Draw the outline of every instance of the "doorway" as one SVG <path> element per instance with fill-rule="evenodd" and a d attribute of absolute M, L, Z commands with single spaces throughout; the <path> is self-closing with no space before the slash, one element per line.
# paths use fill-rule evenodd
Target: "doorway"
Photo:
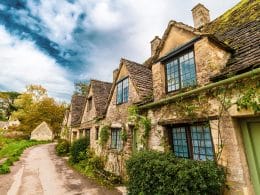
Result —
<path fill-rule="evenodd" d="M 255 194 L 260 194 L 260 143 L 260 117 L 256 118 L 253 118 L 249 119 L 241 120 L 240 124 L 242 132 L 245 147 L 248 165 L 249 165 L 250 174 L 253 185 L 254 186 Z"/>

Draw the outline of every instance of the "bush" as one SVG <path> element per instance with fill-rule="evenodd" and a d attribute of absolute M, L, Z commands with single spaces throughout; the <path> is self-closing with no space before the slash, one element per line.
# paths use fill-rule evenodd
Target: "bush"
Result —
<path fill-rule="evenodd" d="M 69 141 L 68 141 L 64 139 L 60 139 L 58 142 L 58 143 L 55 148 L 56 150 L 57 155 L 60 156 L 64 156 L 68 154 L 69 153 L 70 145 Z"/>
<path fill-rule="evenodd" d="M 87 158 L 87 154 L 86 151 L 89 146 L 89 139 L 88 137 L 84 137 L 84 138 L 79 139 L 74 142 L 73 143 L 71 147 L 70 156 L 70 161 L 73 163 L 78 163 L 78 162 Z"/>
<path fill-rule="evenodd" d="M 143 151 L 133 155 L 126 163 L 127 172 L 129 177 L 128 184 L 128 191 L 129 195 L 144 194 L 165 194 L 163 195 L 172 194 L 220 194 L 225 182 L 225 174 L 223 168 L 219 167 L 215 162 L 209 161 L 192 161 L 194 160 L 176 158 L 172 153 L 164 153 L 152 151 Z"/>

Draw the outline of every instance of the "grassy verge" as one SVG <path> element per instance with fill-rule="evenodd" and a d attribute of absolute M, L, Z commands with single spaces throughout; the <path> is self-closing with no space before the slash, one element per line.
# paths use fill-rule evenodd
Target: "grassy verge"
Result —
<path fill-rule="evenodd" d="M 12 166 L 15 161 L 18 161 L 20 156 L 26 148 L 39 144 L 48 143 L 44 141 L 24 140 L 20 140 L 5 138 L 0 136 L 0 174 L 5 174 L 10 172 L 10 166 Z M 4 162 L 1 162 L 1 158 L 2 160 Z"/>

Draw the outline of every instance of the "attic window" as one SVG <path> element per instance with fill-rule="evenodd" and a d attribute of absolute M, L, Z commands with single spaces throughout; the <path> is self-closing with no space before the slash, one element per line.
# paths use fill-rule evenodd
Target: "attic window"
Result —
<path fill-rule="evenodd" d="M 166 72 L 167 92 L 170 92 L 178 90 L 182 88 L 186 88 L 187 87 L 196 85 L 196 74 L 193 49 L 191 52 L 189 49 L 189 51 L 185 53 L 173 58 L 169 61 L 166 64 Z"/>
<path fill-rule="evenodd" d="M 87 103 L 87 111 L 90 111 L 92 108 L 92 97 L 89 97 Z"/>
<path fill-rule="evenodd" d="M 126 78 L 122 80 L 117 83 L 117 104 L 121 104 L 127 102 L 128 102 L 128 97 L 129 89 L 128 78 Z"/>

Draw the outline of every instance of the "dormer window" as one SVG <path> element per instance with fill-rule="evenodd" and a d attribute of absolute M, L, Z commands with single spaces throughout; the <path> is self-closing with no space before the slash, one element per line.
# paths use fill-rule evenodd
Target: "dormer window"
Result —
<path fill-rule="evenodd" d="M 128 102 L 128 98 L 129 88 L 128 78 L 126 78 L 122 80 L 117 83 L 117 104 L 121 104 L 127 102 Z"/>
<path fill-rule="evenodd" d="M 194 59 L 194 55 L 193 51 L 189 51 L 176 57 L 166 63 L 166 82 L 167 82 L 166 86 L 167 92 L 171 92 L 184 88 L 196 85 L 196 72 Z"/>
<path fill-rule="evenodd" d="M 90 111 L 92 108 L 92 97 L 89 97 L 87 103 L 87 111 Z"/>

